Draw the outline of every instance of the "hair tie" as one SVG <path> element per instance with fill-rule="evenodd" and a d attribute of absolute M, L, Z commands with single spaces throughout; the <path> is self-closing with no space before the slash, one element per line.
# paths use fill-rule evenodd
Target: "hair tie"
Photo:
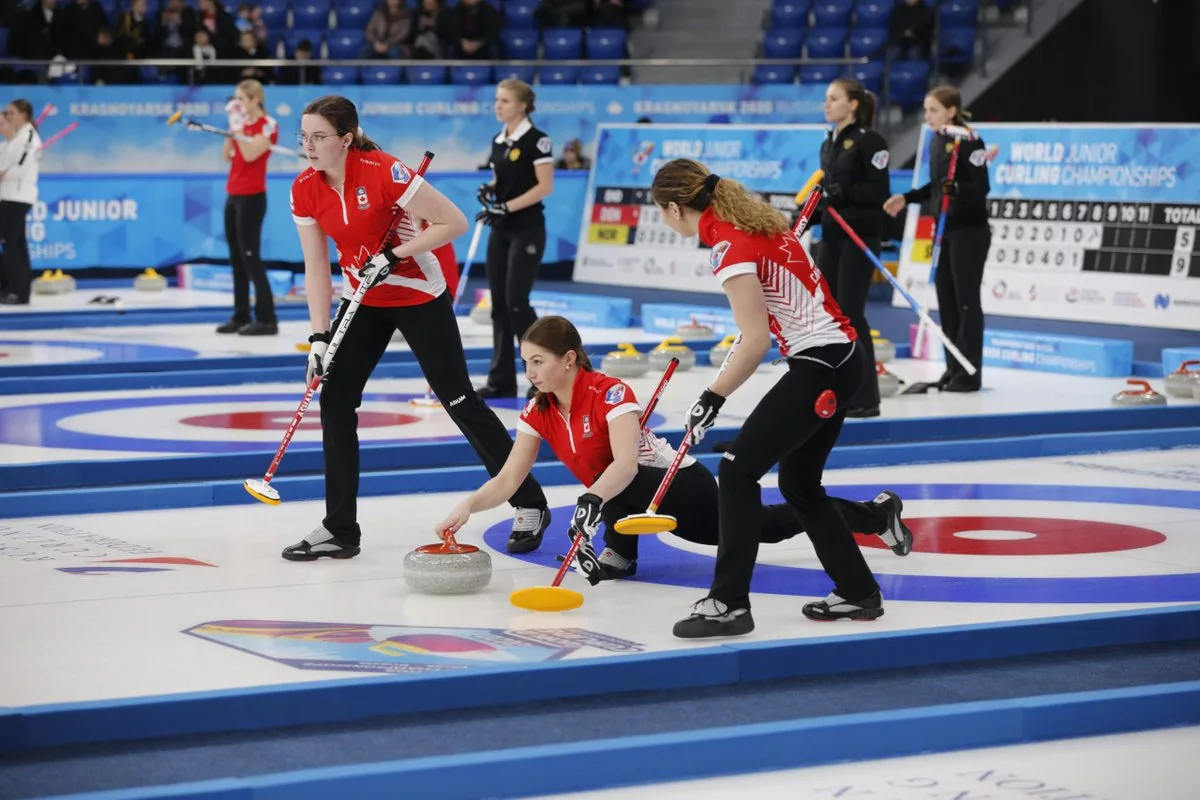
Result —
<path fill-rule="evenodd" d="M 719 175 L 715 173 L 711 173 L 704 179 L 703 187 L 709 194 L 713 193 L 721 179 Z"/>

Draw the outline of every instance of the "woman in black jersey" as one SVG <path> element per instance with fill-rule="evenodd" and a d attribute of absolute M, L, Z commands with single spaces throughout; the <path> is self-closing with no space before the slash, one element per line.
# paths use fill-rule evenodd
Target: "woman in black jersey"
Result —
<path fill-rule="evenodd" d="M 515 343 L 538 318 L 530 303 L 530 295 L 546 244 L 546 229 L 542 202 L 553 190 L 554 175 L 551 138 L 534 126 L 529 116 L 534 111 L 535 95 L 529 85 L 514 78 L 499 82 L 496 90 L 495 113 L 503 128 L 493 142 L 489 165 L 494 172 L 494 180 L 479 187 L 479 198 L 483 208 L 477 219 L 492 227 L 487 250 L 486 270 L 491 298 L 493 334 L 493 357 L 486 385 L 477 390 L 482 398 L 516 396 Z"/>
<path fill-rule="evenodd" d="M 880 207 L 890 193 L 888 144 L 874 128 L 875 98 L 858 80 L 839 77 L 828 86 L 825 102 L 826 120 L 833 126 L 822 145 L 821 167 L 825 174 L 823 181 L 827 206 L 836 209 L 877 255 L 881 252 L 881 235 L 884 219 Z M 838 304 L 857 332 L 857 341 L 864 350 L 869 367 L 861 385 L 846 405 L 846 417 L 873 417 L 879 415 L 880 398 L 870 326 L 866 318 L 866 302 L 875 270 L 874 265 L 826 211 L 822 218 L 822 235 L 817 261 Z"/>
<path fill-rule="evenodd" d="M 910 203 L 931 201 L 936 212 L 945 196 L 950 197 L 939 262 L 936 266 L 935 284 L 942 329 L 978 372 L 971 377 L 947 351 L 945 372 L 933 386 L 951 392 L 974 392 L 981 388 L 984 319 L 980 296 L 984 268 L 990 247 L 991 233 L 986 199 L 990 189 L 986 148 L 981 138 L 962 139 L 959 144 L 954 180 L 947 180 L 955 137 L 939 133 L 948 126 L 966 128 L 969 115 L 963 111 L 960 92 L 952 86 L 943 85 L 933 88 L 924 99 L 925 122 L 935 132 L 930 149 L 930 182 L 917 189 L 889 197 L 883 210 L 895 217 Z"/>

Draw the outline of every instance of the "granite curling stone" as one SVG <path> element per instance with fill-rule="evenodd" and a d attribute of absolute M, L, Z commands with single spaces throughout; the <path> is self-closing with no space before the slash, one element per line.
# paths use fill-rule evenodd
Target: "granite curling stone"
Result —
<path fill-rule="evenodd" d="M 448 543 L 431 544 L 418 547 L 406 555 L 403 564 L 403 575 L 408 586 L 415 591 L 427 594 L 463 594 L 481 590 L 489 584 L 492 574 L 491 560 L 488 553 L 472 545 L 458 544 L 451 539 Z"/>
<path fill-rule="evenodd" d="M 877 330 L 871 330 L 871 333 L 876 361 L 880 363 L 887 363 L 895 359 L 896 353 L 896 347 L 894 343 L 883 337 Z"/>
<path fill-rule="evenodd" d="M 690 322 L 678 324 L 676 331 L 676 337 L 687 340 L 696 340 L 713 339 L 716 335 L 712 326 L 698 322 L 693 318 Z"/>
<path fill-rule="evenodd" d="M 876 367 L 879 392 L 881 397 L 891 397 L 895 396 L 899 393 L 901 381 L 899 377 L 885 368 L 882 362 L 877 362 Z"/>
<path fill-rule="evenodd" d="M 600 370 L 607 375 L 620 378 L 634 378 L 643 376 L 649 369 L 649 362 L 647 356 L 637 351 L 632 343 L 620 343 L 617 350 L 611 351 L 603 358 Z"/>
<path fill-rule="evenodd" d="M 135 277 L 134 282 L 134 289 L 138 291 L 149 292 L 159 292 L 164 291 L 167 287 L 167 279 L 152 268 L 147 268 L 143 273 Z"/>
<path fill-rule="evenodd" d="M 719 368 L 724 362 L 732 348 L 736 338 L 736 334 L 729 334 L 710 350 L 709 355 L 711 366 Z"/>
<path fill-rule="evenodd" d="M 1112 397 L 1112 406 L 1155 406 L 1166 405 L 1167 401 L 1165 396 L 1153 390 L 1147 381 L 1135 379 L 1130 379 L 1126 382 L 1131 388 L 1123 390 Z"/>
<path fill-rule="evenodd" d="M 1187 398 L 1191 399 L 1194 395 L 1194 390 L 1200 386 L 1200 369 L 1192 369 L 1192 365 L 1200 365 L 1200 360 L 1186 360 L 1176 370 L 1166 375 L 1165 380 L 1165 389 L 1167 394 L 1174 397 Z"/>
<path fill-rule="evenodd" d="M 474 306 L 471 311 L 469 316 L 472 322 L 481 325 L 491 325 L 491 305 L 489 300 L 483 299 Z"/>
<path fill-rule="evenodd" d="M 686 371 L 695 366 L 696 360 L 695 352 L 682 343 L 682 337 L 669 337 L 651 350 L 648 356 L 649 367 L 659 370 L 664 370 L 673 357 L 679 359 L 678 371 Z"/>

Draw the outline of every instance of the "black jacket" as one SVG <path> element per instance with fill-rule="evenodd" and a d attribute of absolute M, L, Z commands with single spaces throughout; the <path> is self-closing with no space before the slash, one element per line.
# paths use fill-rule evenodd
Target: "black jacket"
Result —
<path fill-rule="evenodd" d="M 825 204 L 836 209 L 850 226 L 861 236 L 877 236 L 881 233 L 885 216 L 882 207 L 891 193 L 888 165 L 889 156 L 887 143 L 879 133 L 869 128 L 851 125 L 838 134 L 831 130 L 821 148 L 821 167 L 825 174 L 822 184 L 825 190 Z M 822 236 L 845 236 L 844 232 L 826 211 L 822 214 Z"/>
<path fill-rule="evenodd" d="M 986 147 L 982 139 L 962 140 L 957 159 L 954 184 L 955 188 L 947 212 L 946 231 L 989 225 L 987 198 L 990 188 Z M 930 211 L 935 216 L 940 214 L 942 199 L 942 186 L 948 175 L 955 138 L 937 134 L 931 139 L 930 156 L 930 183 L 905 193 L 904 197 L 910 203 L 932 201 Z"/>

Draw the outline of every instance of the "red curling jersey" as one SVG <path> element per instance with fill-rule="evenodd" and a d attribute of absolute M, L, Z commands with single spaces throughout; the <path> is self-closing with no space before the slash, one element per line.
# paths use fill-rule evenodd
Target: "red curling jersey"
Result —
<path fill-rule="evenodd" d="M 347 151 L 344 189 L 339 192 L 328 185 L 323 174 L 309 167 L 296 178 L 291 189 L 291 208 L 294 221 L 299 225 L 317 225 L 336 243 L 338 262 L 344 274 L 343 297 L 349 299 L 357 289 L 358 277 L 354 272 L 382 250 L 380 243 L 387 233 L 386 247 L 393 248 L 414 238 L 424 224 L 403 210 L 424 183 L 423 179 L 398 159 L 382 151 L 362 151 L 351 148 Z M 457 265 L 452 245 L 446 244 L 432 251 L 406 258 L 394 265 L 389 278 L 366 293 L 362 301 L 365 306 L 388 307 L 419 305 L 430 301 L 448 289 L 452 292 L 457 284 Z M 393 225 L 392 220 L 397 208 L 401 209 Z"/>
<path fill-rule="evenodd" d="M 266 174 L 271 151 L 267 150 L 257 160 L 247 162 L 236 143 L 234 142 L 230 171 L 227 182 L 227 194 L 234 196 L 245 196 L 266 193 Z M 279 133 L 277 122 L 267 114 L 257 120 L 245 124 L 242 131 L 243 135 L 251 137 L 261 134 L 267 137 L 272 145 L 278 144 Z"/>
<path fill-rule="evenodd" d="M 572 408 L 564 414 L 551 397 L 549 408 L 538 409 L 536 399 L 529 400 L 517 423 L 517 431 L 547 441 L 557 457 L 585 487 L 590 487 L 614 460 L 609 437 L 609 423 L 617 417 L 628 413 L 641 414 L 641 408 L 631 388 L 623 382 L 600 372 L 580 369 L 576 377 L 572 393 Z M 669 466 L 675 455 L 675 450 L 665 441 L 646 429 L 642 429 L 639 441 L 638 464 L 663 468 Z M 686 467 L 696 462 L 691 456 L 685 456 L 680 467 Z"/>
<path fill-rule="evenodd" d="M 769 235 L 747 233 L 718 218 L 710 207 L 701 214 L 698 231 L 701 242 L 711 248 L 710 261 L 714 275 L 722 282 L 739 275 L 755 273 L 762 288 L 768 312 L 770 331 L 778 341 L 780 354 L 786 358 L 815 347 L 855 341 L 856 332 L 833 297 L 826 280 L 800 242 L 791 232 Z"/>

